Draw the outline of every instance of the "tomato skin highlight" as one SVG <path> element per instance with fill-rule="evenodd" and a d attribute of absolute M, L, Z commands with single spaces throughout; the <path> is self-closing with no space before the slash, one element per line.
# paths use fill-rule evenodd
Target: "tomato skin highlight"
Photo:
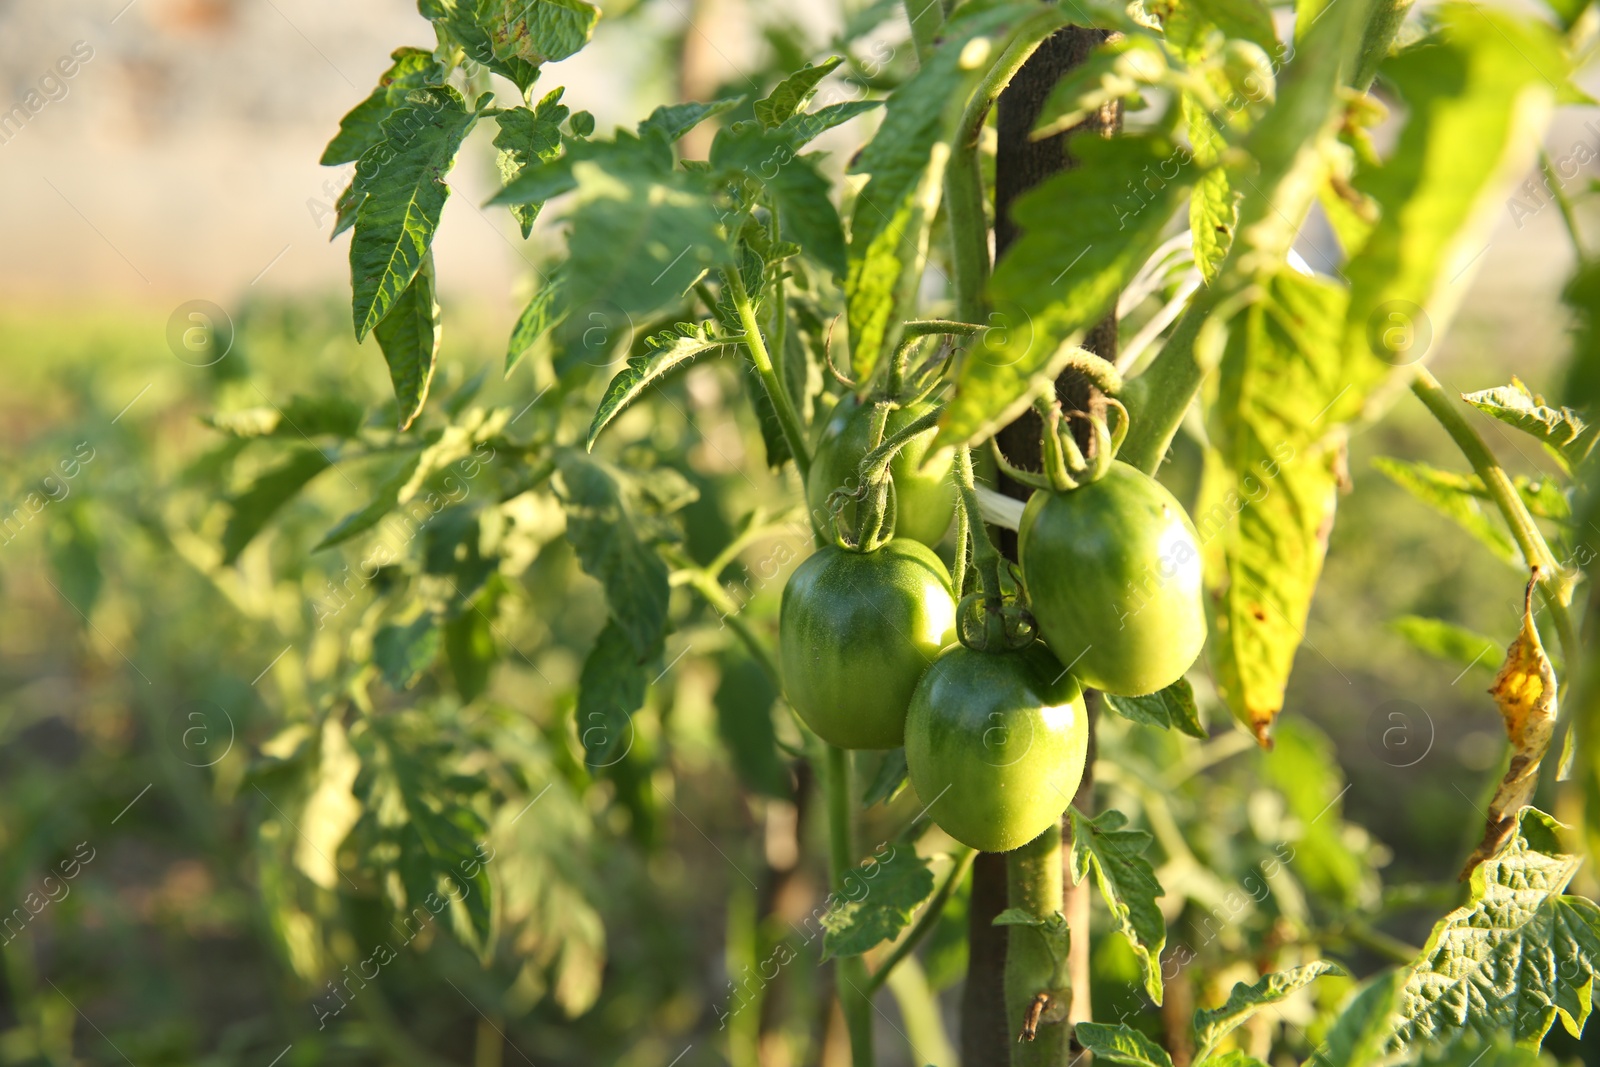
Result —
<path fill-rule="evenodd" d="M 910 539 L 894 538 L 873 552 L 860 553 L 829 545 L 817 551 L 795 570 L 784 590 L 780 610 L 780 663 L 786 697 L 805 723 L 825 741 L 849 749 L 889 749 L 902 745 L 906 711 L 917 682 L 945 645 L 953 639 L 956 608 L 947 569 L 930 548 Z"/>
<path fill-rule="evenodd" d="M 1019 528 L 1019 557 L 1031 609 L 1051 650 L 1084 685 L 1122 696 L 1140 696 L 1158 691 L 1180 679 L 1201 653 L 1207 633 L 1202 594 L 1201 560 L 1195 528 L 1179 502 L 1161 484 L 1130 465 L 1115 460 L 1102 478 L 1064 493 L 1036 491 L 1027 503 Z"/>
<path fill-rule="evenodd" d="M 949 528 L 957 502 L 952 472 L 954 459 L 952 451 L 943 448 L 921 469 L 933 435 L 906 443 L 889 465 L 896 493 L 896 536 L 913 539 L 931 547 L 938 545 Z M 872 408 L 847 395 L 828 417 L 816 445 L 806 487 L 807 505 L 827 529 L 828 497 L 835 489 L 856 487 L 859 483 L 859 463 L 870 447 Z M 887 419 L 885 435 L 893 434 L 926 412 L 930 405 L 923 403 L 893 410 Z M 857 506 L 849 503 L 844 510 L 844 519 L 853 524 Z"/>
<path fill-rule="evenodd" d="M 919 682 L 906 719 L 905 750 L 911 783 L 939 826 L 956 839 L 980 851 L 1004 853 L 1028 843 L 1058 820 L 1075 794 L 1084 770 L 1088 738 L 1087 715 L 1079 684 L 1043 645 L 1037 642 L 1022 651 L 979 652 L 957 644 L 947 648 Z"/>

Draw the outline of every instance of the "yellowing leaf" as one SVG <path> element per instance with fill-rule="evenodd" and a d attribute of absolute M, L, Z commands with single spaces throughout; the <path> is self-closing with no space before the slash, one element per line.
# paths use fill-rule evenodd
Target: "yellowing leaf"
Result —
<path fill-rule="evenodd" d="M 1459 877 L 1464 881 L 1483 860 L 1496 853 L 1511 833 L 1519 812 L 1531 800 L 1543 758 L 1553 735 L 1557 713 L 1557 683 L 1553 668 L 1543 648 L 1532 616 L 1532 599 L 1539 572 L 1535 566 L 1526 587 L 1523 618 L 1520 631 L 1507 650 L 1506 657 L 1489 691 L 1501 712 L 1513 751 L 1511 762 L 1491 802 L 1484 836 Z"/>

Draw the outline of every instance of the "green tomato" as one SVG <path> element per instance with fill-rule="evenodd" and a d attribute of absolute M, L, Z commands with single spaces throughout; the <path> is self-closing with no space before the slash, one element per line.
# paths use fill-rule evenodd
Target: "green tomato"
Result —
<path fill-rule="evenodd" d="M 1076 792 L 1085 767 L 1088 734 L 1086 711 L 1079 684 L 1043 645 L 1036 642 L 1024 650 L 995 653 L 975 651 L 958 644 L 946 649 L 922 678 L 912 699 L 905 728 L 905 753 L 911 783 L 939 826 L 956 839 L 980 851 L 1005 852 L 1027 844 L 1059 819 Z"/>
<path fill-rule="evenodd" d="M 915 541 L 896 537 L 870 553 L 855 552 L 829 545 L 815 552 L 794 571 L 783 592 L 780 613 L 780 658 L 786 697 L 805 723 L 826 742 L 850 749 L 889 749 L 902 745 L 907 705 L 920 677 L 953 636 L 956 607 L 946 566 L 929 548 Z"/>
<path fill-rule="evenodd" d="M 891 462 L 890 471 L 896 494 L 896 536 L 914 539 L 931 547 L 938 544 L 950 526 L 957 500 L 952 473 L 954 454 L 947 448 L 928 459 L 931 434 L 908 443 Z M 853 489 L 859 484 L 859 463 L 871 446 L 871 405 L 863 405 L 852 395 L 841 400 L 824 424 L 816 446 L 807 483 L 807 504 L 826 526 L 829 495 L 838 488 Z M 928 411 L 928 403 L 896 409 L 890 413 L 884 434 L 892 434 Z M 842 514 L 847 522 L 854 522 L 856 506 L 849 503 Z"/>
<path fill-rule="evenodd" d="M 1177 681 L 1198 658 L 1206 639 L 1200 556 L 1195 528 L 1179 502 L 1162 485 L 1132 466 L 1115 460 L 1102 478 L 1064 493 L 1036 491 L 1027 504 L 1019 526 L 1019 553 L 1025 588 L 1042 636 L 1059 659 L 1084 684 L 1116 695 L 1135 696 L 1156 692 Z"/>

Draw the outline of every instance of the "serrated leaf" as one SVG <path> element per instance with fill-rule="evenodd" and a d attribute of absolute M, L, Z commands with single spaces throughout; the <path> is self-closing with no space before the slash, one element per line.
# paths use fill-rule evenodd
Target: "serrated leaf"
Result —
<path fill-rule="evenodd" d="M 1568 67 L 1555 34 L 1546 27 L 1509 13 L 1456 2 L 1439 9 L 1442 30 L 1428 46 L 1408 48 L 1381 65 L 1385 78 L 1398 89 L 1408 115 L 1393 152 L 1380 168 L 1365 168 L 1356 175 L 1356 188 L 1372 197 L 1382 213 L 1368 240 L 1343 268 L 1351 287 L 1344 342 L 1347 350 L 1372 357 L 1380 366 L 1410 364 L 1426 354 L 1425 338 L 1441 338 L 1468 286 L 1462 277 L 1481 256 L 1507 196 L 1532 163 L 1552 106 L 1552 86 L 1566 81 Z"/>
<path fill-rule="evenodd" d="M 1166 1052 L 1143 1034 L 1123 1024 L 1113 1026 L 1084 1021 L 1077 1023 L 1074 1029 L 1074 1037 L 1079 1044 L 1094 1055 L 1096 1061 L 1128 1067 L 1172 1067 L 1172 1060 Z"/>
<path fill-rule="evenodd" d="M 755 118 L 765 127 L 770 128 L 778 126 L 802 111 L 820 83 L 843 62 L 843 57 L 835 56 L 815 65 L 810 64 L 785 78 L 769 95 L 754 104 Z"/>
<path fill-rule="evenodd" d="M 662 331 L 646 339 L 643 349 L 629 359 L 625 367 L 611 380 L 589 427 L 586 445 L 591 449 L 602 430 L 657 380 L 708 352 L 719 350 L 732 342 L 714 334 L 715 324 L 707 322 L 699 324 L 680 323 L 673 329 Z"/>
<path fill-rule="evenodd" d="M 1399 992 L 1405 977 L 1404 970 L 1393 970 L 1373 978 L 1352 997 L 1335 1019 L 1321 1044 L 1305 1067 L 1364 1067 L 1382 1061 L 1385 1047 L 1394 1028 Z"/>
<path fill-rule="evenodd" d="M 658 655 L 659 645 L 640 654 L 627 630 L 613 616 L 602 630 L 585 660 L 580 677 L 576 715 L 579 738 L 585 751 L 585 763 L 592 769 L 608 768 L 623 759 L 634 742 L 632 715 L 642 707 L 652 673 L 646 664 Z"/>
<path fill-rule="evenodd" d="M 562 322 L 568 313 L 566 274 L 564 266 L 557 266 L 543 277 L 544 284 L 535 292 L 519 316 L 508 341 L 504 373 L 508 377 L 529 349 L 543 336 Z"/>
<path fill-rule="evenodd" d="M 354 322 L 358 341 L 366 336 L 390 311 L 423 266 L 450 189 L 443 181 L 465 136 L 477 119 L 454 88 L 434 87 L 411 91 L 382 125 L 384 140 L 367 150 L 357 164 L 357 175 L 352 187 L 360 198 L 350 250 Z"/>
<path fill-rule="evenodd" d="M 659 106 L 637 127 L 641 137 L 653 132 L 659 132 L 669 141 L 676 141 L 705 120 L 733 109 L 743 102 L 744 96 L 735 96 L 707 102 L 692 102 Z"/>
<path fill-rule="evenodd" d="M 585 571 L 603 584 L 613 619 L 630 641 L 637 659 L 654 655 L 664 637 L 669 593 L 667 568 L 659 555 L 640 538 L 624 496 L 622 482 L 624 475 L 600 461 L 574 450 L 563 450 L 556 459 L 561 481 L 560 497 L 567 513 L 567 535 Z"/>
<path fill-rule="evenodd" d="M 535 108 L 515 107 L 502 111 L 495 116 L 499 128 L 492 145 L 498 150 L 496 161 L 502 183 L 508 185 L 516 181 L 534 161 L 548 162 L 557 158 L 561 151 L 561 125 L 571 112 L 560 101 L 565 88 L 558 87 L 542 98 Z M 509 209 L 518 222 L 523 237 L 528 238 L 542 205 L 539 201 L 509 205 Z"/>
<path fill-rule="evenodd" d="M 817 168 L 813 157 L 796 155 L 780 131 L 766 130 L 754 123 L 740 123 L 719 132 L 711 147 L 710 162 L 719 169 L 742 174 L 760 186 L 776 205 L 783 238 L 791 240 L 837 276 L 846 272 L 846 252 L 842 225 L 831 198 L 831 186 Z"/>
<path fill-rule="evenodd" d="M 473 807 L 488 785 L 481 775 L 458 773 L 459 757 L 451 745 L 423 727 L 415 716 L 384 716 L 366 718 L 367 727 L 382 749 L 382 758 L 376 760 L 376 773 L 357 782 L 367 782 L 364 808 L 381 817 L 380 828 L 384 847 L 370 852 L 392 866 L 404 891 L 407 913 L 425 905 L 436 916 L 445 908 L 456 908 L 454 930 L 459 939 L 483 952 L 489 948 L 492 886 L 488 866 L 495 853 L 483 851 L 489 826 Z"/>
<path fill-rule="evenodd" d="M 374 327 L 373 332 L 387 363 L 398 409 L 398 429 L 403 432 L 411 426 L 425 405 L 436 366 L 442 335 L 439 307 L 436 300 L 431 251 L 426 254 L 412 281 L 394 302 L 387 315 Z"/>
<path fill-rule="evenodd" d="M 222 537 L 223 565 L 231 565 L 278 511 L 293 498 L 315 477 L 330 466 L 330 461 L 321 451 L 310 447 L 295 449 L 283 462 L 259 475 L 253 483 L 230 500 L 231 512 Z"/>
<path fill-rule="evenodd" d="M 1255 301 L 1225 325 L 1226 334 L 1211 400 L 1210 439 L 1195 518 L 1200 536 L 1213 638 L 1208 642 L 1219 691 L 1235 716 L 1263 743 L 1278 712 L 1323 563 L 1337 501 L 1343 444 L 1333 420 L 1337 403 L 1358 412 L 1364 395 L 1345 373 L 1338 344 L 1345 292 L 1325 281 L 1283 271 L 1264 282 Z"/>
<path fill-rule="evenodd" d="M 823 107 L 814 112 L 797 114 L 784 121 L 778 128 L 789 144 L 797 150 L 827 131 L 884 104 L 880 99 L 842 102 Z"/>
<path fill-rule="evenodd" d="M 406 625 L 389 624 L 382 627 L 374 635 L 372 649 L 373 664 L 378 667 L 389 686 L 399 692 L 411 688 L 436 659 L 441 646 L 442 635 L 436 618 L 430 613 L 425 612 Z"/>
<path fill-rule="evenodd" d="M 391 54 L 392 65 L 380 78 L 377 86 L 367 98 L 357 105 L 341 119 L 339 131 L 327 146 L 320 160 L 322 165 L 337 165 L 358 160 L 368 149 L 383 141 L 382 122 L 400 105 L 411 90 L 443 83 L 447 73 L 431 51 L 403 46 Z"/>
<path fill-rule="evenodd" d="M 1514 375 L 1509 385 L 1461 395 L 1463 399 L 1477 409 L 1538 439 L 1559 458 L 1569 470 L 1584 460 L 1593 448 L 1600 425 L 1588 423 L 1585 418 L 1570 408 L 1549 406 L 1543 397 L 1534 393 Z"/>
<path fill-rule="evenodd" d="M 1390 621 L 1389 628 L 1406 640 L 1412 647 L 1426 654 L 1466 666 L 1481 666 L 1487 670 L 1492 669 L 1499 646 L 1493 639 L 1462 626 L 1438 619 L 1405 614 Z"/>
<path fill-rule="evenodd" d="M 1578 1036 L 1589 1013 L 1596 969 L 1600 964 L 1600 909 L 1590 899 L 1562 894 L 1583 860 L 1564 851 L 1559 840 L 1561 824 L 1536 809 L 1526 808 L 1518 816 L 1515 831 L 1501 851 L 1473 870 L 1470 900 L 1436 924 L 1400 995 L 1400 1020 L 1391 1047 L 1448 1040 L 1466 1031 L 1487 1037 L 1506 1032 L 1523 1046 L 1536 1049 L 1558 1016 L 1569 1033 Z"/>
<path fill-rule="evenodd" d="M 524 93 L 537 80 L 540 65 L 569 57 L 588 44 L 601 12 L 582 0 L 419 0 L 418 11 L 434 22 L 442 38 L 460 46 L 471 59 L 512 80 Z"/>
<path fill-rule="evenodd" d="M 1454 521 L 1503 561 L 1514 562 L 1519 558 L 1519 553 L 1497 512 L 1491 514 L 1481 505 L 1479 493 L 1473 491 L 1473 482 L 1481 489 L 1482 483 L 1474 477 L 1436 469 L 1425 464 L 1408 462 L 1387 457 L 1374 457 L 1373 466 L 1418 500 Z"/>
<path fill-rule="evenodd" d="M 756 794 L 783 799 L 791 797 L 789 773 L 779 753 L 772 711 L 779 694 L 771 679 L 753 659 L 739 652 L 726 652 L 718 657 L 722 675 L 714 699 L 718 734 L 731 757 L 735 771 L 745 788 Z"/>
<path fill-rule="evenodd" d="M 852 216 L 845 291 L 853 373 L 856 380 L 865 383 L 883 353 L 893 351 L 920 278 L 927 248 L 928 232 L 937 209 L 945 167 L 963 106 L 982 70 L 964 67 L 961 58 L 969 40 L 1001 32 L 1009 23 L 1033 10 L 1019 3 L 958 9 L 941 31 L 941 43 L 917 72 L 890 95 L 882 124 L 855 161 L 851 171 L 871 176 L 857 197 Z"/>
<path fill-rule="evenodd" d="M 1153 839 L 1148 832 L 1122 829 L 1128 820 L 1121 813 L 1110 809 L 1091 820 L 1075 808 L 1068 808 L 1072 831 L 1070 862 L 1074 885 L 1081 882 L 1092 870 L 1109 910 L 1140 964 L 1146 990 L 1157 1006 L 1163 1002 L 1163 988 L 1160 956 L 1166 942 L 1165 921 L 1156 901 L 1164 892 L 1145 853 Z"/>
<path fill-rule="evenodd" d="M 880 859 L 876 855 L 848 872 L 822 920 L 824 931 L 823 957 L 858 956 L 885 941 L 893 940 L 909 923 L 914 913 L 933 894 L 935 881 L 927 860 L 918 855 L 910 842 L 898 841 L 889 846 L 890 856 Z"/>
<path fill-rule="evenodd" d="M 1202 739 L 1209 738 L 1209 732 L 1204 725 L 1194 698 L 1192 687 L 1185 677 L 1156 693 L 1138 697 L 1127 697 L 1103 694 L 1111 708 L 1132 721 L 1165 729 L 1175 728 L 1191 736 Z"/>
<path fill-rule="evenodd" d="M 1065 346 L 1076 344 L 1113 306 L 1120 291 L 1151 256 L 1194 177 L 1188 151 L 1159 133 L 1104 138 L 1092 130 L 1073 136 L 1068 149 L 1080 166 L 1051 177 L 1017 199 L 1011 214 L 1022 233 L 1002 258 L 990 283 L 991 301 L 998 311 L 981 341 L 967 349 L 957 374 L 955 392 L 943 416 L 939 445 L 967 445 L 987 436 L 1019 415 Z"/>
<path fill-rule="evenodd" d="M 1225 1004 L 1218 1008 L 1196 1012 L 1194 1026 L 1197 1063 L 1203 1061 L 1214 1052 L 1218 1043 L 1236 1028 L 1263 1008 L 1281 1001 L 1325 974 L 1341 975 L 1345 973 L 1338 965 L 1324 961 L 1317 961 L 1286 971 L 1269 974 L 1252 984 L 1236 983 Z"/>
<path fill-rule="evenodd" d="M 904 747 L 887 751 L 872 781 L 862 795 L 862 807 L 868 808 L 880 803 L 886 804 L 892 801 L 905 787 L 908 782 L 908 770 Z"/>

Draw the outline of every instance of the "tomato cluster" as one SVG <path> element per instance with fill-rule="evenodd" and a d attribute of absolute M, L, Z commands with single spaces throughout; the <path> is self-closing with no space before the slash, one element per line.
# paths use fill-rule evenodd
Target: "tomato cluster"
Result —
<path fill-rule="evenodd" d="M 927 438 L 913 438 L 888 467 L 896 499 L 894 538 L 862 552 L 840 543 L 820 549 L 794 572 L 783 594 L 780 618 L 781 664 L 787 698 L 805 723 L 827 743 L 856 750 L 904 747 L 911 783 L 938 824 L 953 837 L 981 851 L 1010 851 L 1033 839 L 1061 817 L 1082 779 L 1089 737 L 1083 686 L 1122 696 L 1151 694 L 1179 680 L 1201 651 L 1206 635 L 1197 533 L 1183 508 L 1162 485 L 1132 466 L 1112 460 L 1072 489 L 1040 488 L 1029 499 L 1018 530 L 1020 572 L 1032 621 L 1017 640 L 973 638 L 961 625 L 950 573 L 932 549 L 949 527 L 957 496 L 948 459 L 928 456 Z M 869 407 L 846 400 L 826 426 L 808 484 L 808 499 L 819 514 L 844 498 L 863 499 L 851 479 L 874 443 Z M 890 413 L 886 433 L 910 424 L 921 411 L 909 407 Z M 849 499 L 831 514 L 853 520 Z M 1015 636 L 1017 630 L 1001 625 L 987 633 Z"/>

